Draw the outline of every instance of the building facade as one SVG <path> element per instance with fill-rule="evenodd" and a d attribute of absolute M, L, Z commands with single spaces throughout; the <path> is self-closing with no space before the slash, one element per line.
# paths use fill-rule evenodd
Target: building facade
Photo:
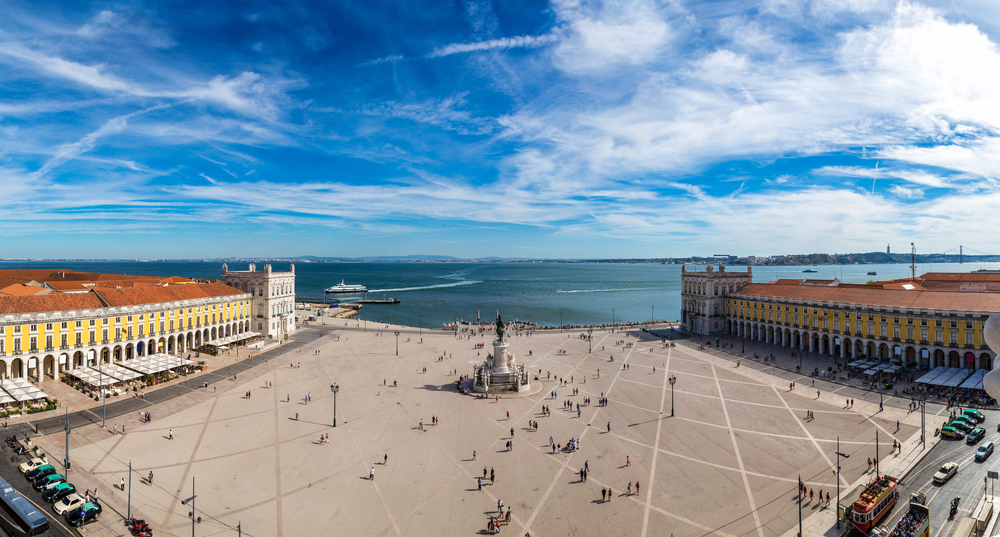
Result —
<path fill-rule="evenodd" d="M 692 333 L 707 335 L 725 334 L 727 330 L 725 307 L 725 297 L 740 290 L 752 281 L 752 268 L 748 266 L 746 272 L 727 272 L 725 266 L 721 265 L 716 269 L 710 265 L 703 271 L 688 271 L 686 266 L 682 266 L 682 302 L 681 321 L 683 326 Z"/>
<path fill-rule="evenodd" d="M 845 284 L 837 280 L 780 280 L 768 283 L 747 283 L 730 291 L 721 266 L 719 271 L 685 272 L 685 308 L 696 308 L 685 317 L 692 321 L 684 325 L 696 334 L 716 334 L 715 323 L 721 323 L 721 333 L 848 360 L 866 358 L 893 361 L 926 370 L 941 366 L 974 369 L 991 369 L 995 357 L 983 337 L 983 326 L 990 315 L 1000 312 L 1000 274 L 927 273 L 914 279 L 893 280 L 871 284 Z M 725 290 L 721 320 L 714 312 L 715 287 Z M 713 309 L 701 314 L 702 304 Z"/>
<path fill-rule="evenodd" d="M 47 377 L 56 378 L 61 371 L 97 365 L 99 359 L 106 363 L 159 353 L 179 355 L 216 339 L 251 331 L 250 295 L 218 282 L 201 283 L 183 279 L 184 283 L 151 283 L 147 286 L 127 287 L 103 287 L 95 284 L 90 290 L 69 293 L 57 292 L 36 296 L 20 296 L 0 294 L 0 377 L 26 377 L 40 383 Z"/>
<path fill-rule="evenodd" d="M 257 271 L 255 264 L 250 264 L 247 271 L 231 271 L 223 264 L 222 282 L 252 295 L 253 330 L 275 339 L 285 338 L 287 334 L 295 330 L 295 267 L 292 263 L 288 272 L 274 272 L 271 264 L 266 264 L 263 271 Z"/>

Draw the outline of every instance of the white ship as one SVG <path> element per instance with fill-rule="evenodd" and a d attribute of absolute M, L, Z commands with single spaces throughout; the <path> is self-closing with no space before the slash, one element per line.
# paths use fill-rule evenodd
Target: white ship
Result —
<path fill-rule="evenodd" d="M 325 290 L 326 293 L 362 293 L 367 292 L 367 288 L 362 285 L 346 285 L 343 279 L 340 284 L 330 287 Z"/>

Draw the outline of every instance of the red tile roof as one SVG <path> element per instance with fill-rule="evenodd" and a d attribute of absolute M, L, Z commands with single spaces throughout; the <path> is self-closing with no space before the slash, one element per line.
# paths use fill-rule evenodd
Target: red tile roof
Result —
<path fill-rule="evenodd" d="M 1000 312 L 1000 293 L 932 291 L 885 289 L 874 287 L 843 286 L 839 287 L 763 284 L 748 284 L 735 294 L 737 297 L 751 295 L 779 298 L 801 301 L 818 301 L 898 308 L 990 312 Z"/>
<path fill-rule="evenodd" d="M 34 313 L 101 308 L 105 307 L 93 293 L 78 293 L 72 294 L 52 293 L 47 295 L 25 296 L 16 296 L 0 295 L 0 314 L 11 314 Z"/>
<path fill-rule="evenodd" d="M 178 285 L 161 286 L 150 288 L 144 287 L 125 289 L 110 289 L 100 288 L 95 291 L 110 307 L 160 303 L 201 298 L 207 298 L 246 294 L 245 292 L 221 283 L 204 284 Z"/>

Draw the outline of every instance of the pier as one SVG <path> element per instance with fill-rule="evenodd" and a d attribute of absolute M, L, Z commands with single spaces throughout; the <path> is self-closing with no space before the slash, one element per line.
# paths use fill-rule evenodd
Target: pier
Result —
<path fill-rule="evenodd" d="M 401 300 L 394 298 L 372 299 L 354 297 L 344 298 L 335 297 L 333 298 L 326 297 L 322 298 L 297 297 L 296 302 L 331 304 L 399 304 Z"/>

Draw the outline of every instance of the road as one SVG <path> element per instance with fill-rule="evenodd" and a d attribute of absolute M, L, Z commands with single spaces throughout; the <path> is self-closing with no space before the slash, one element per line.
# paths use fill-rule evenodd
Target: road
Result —
<path fill-rule="evenodd" d="M 78 533 L 67 526 L 63 517 L 57 516 L 52 509 L 51 505 L 42 499 L 42 494 L 33 490 L 31 483 L 26 480 L 17 468 L 20 463 L 29 459 L 24 456 L 18 456 L 14 462 L 10 460 L 13 455 L 12 450 L 4 442 L 0 446 L 0 456 L 2 460 L 0 464 L 0 476 L 9 483 L 50 520 L 50 534 L 55 537 L 77 537 Z M 5 437 L 10 435 L 5 431 Z M 56 465 L 58 470 L 60 466 Z"/>
<path fill-rule="evenodd" d="M 909 496 L 912 492 L 921 491 L 926 494 L 930 517 L 930 537 L 949 536 L 960 515 L 971 515 L 983 493 L 987 471 L 1000 469 L 1000 457 L 996 453 L 984 462 L 975 462 L 974 453 L 982 443 L 993 441 L 1000 451 L 1000 436 L 997 432 L 997 427 L 1000 422 L 1000 413 L 993 411 L 985 411 L 986 421 L 980 426 L 986 429 L 986 437 L 975 445 L 969 445 L 963 440 L 941 440 L 922 462 L 900 485 L 899 500 L 888 520 L 894 525 L 908 509 Z M 957 473 L 944 485 L 933 484 L 932 476 L 942 465 L 950 460 L 960 465 Z M 954 520 L 949 520 L 950 502 L 955 497 L 961 497 L 960 509 Z M 942 422 L 941 418 L 933 419 L 928 415 L 928 430 L 939 427 Z"/>

